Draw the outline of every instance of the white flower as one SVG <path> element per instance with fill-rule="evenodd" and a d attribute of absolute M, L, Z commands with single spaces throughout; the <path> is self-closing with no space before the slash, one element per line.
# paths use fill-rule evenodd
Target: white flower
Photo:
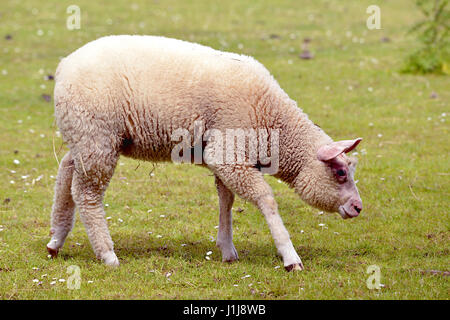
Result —
<path fill-rule="evenodd" d="M 214 252 L 210 251 L 209 251 L 205 254 L 208 256 L 212 254 Z"/>
<path fill-rule="evenodd" d="M 20 161 L 16 159 L 12 161 L 14 162 L 13 163 L 17 165 L 20 164 Z"/>

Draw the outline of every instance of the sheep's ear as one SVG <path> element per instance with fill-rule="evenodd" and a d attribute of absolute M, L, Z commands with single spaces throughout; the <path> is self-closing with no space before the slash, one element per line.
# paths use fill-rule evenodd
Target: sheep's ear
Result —
<path fill-rule="evenodd" d="M 319 160 L 324 161 L 328 161 L 335 158 L 339 155 L 345 152 L 346 153 L 352 151 L 362 140 L 362 138 L 358 138 L 353 140 L 346 140 L 334 142 L 330 144 L 320 147 L 317 152 L 317 156 Z"/>

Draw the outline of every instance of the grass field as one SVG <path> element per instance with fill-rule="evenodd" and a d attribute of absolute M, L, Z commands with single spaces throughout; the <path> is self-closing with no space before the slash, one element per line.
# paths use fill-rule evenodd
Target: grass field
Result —
<path fill-rule="evenodd" d="M 449 199 L 450 192 L 449 129 L 450 80 L 448 76 L 418 76 L 399 73 L 405 56 L 420 45 L 406 33 L 410 26 L 422 17 L 412 1 L 250 1 L 120 1 L 68 1 L 4 0 L 0 9 L 0 299 L 449 299 L 449 242 L 450 238 Z M 238 263 L 224 264 L 214 242 L 218 223 L 218 199 L 210 171 L 199 167 L 164 163 L 152 164 L 121 158 L 105 200 L 110 229 L 121 265 L 118 269 L 107 268 L 96 260 L 79 217 L 58 259 L 50 260 L 44 247 L 48 241 L 50 214 L 57 166 L 52 146 L 60 160 L 66 150 L 53 122 L 53 104 L 46 95 L 52 96 L 54 81 L 45 78 L 53 74 L 59 60 L 88 41 L 110 34 L 156 34 L 202 43 L 218 49 L 252 55 L 268 68 L 286 91 L 313 120 L 335 139 L 365 138 L 358 150 L 359 163 L 356 177 L 365 208 L 359 218 L 344 221 L 336 214 L 322 214 L 306 205 L 285 185 L 272 178 L 266 177 L 274 190 L 282 217 L 307 270 L 299 273 L 285 273 L 264 218 L 255 207 L 239 199 L 234 204 L 234 242 L 240 257 Z M 366 9 L 372 3 L 381 7 L 381 30 L 368 30 Z M 370 264 L 380 267 L 382 288 L 372 291 L 366 286 L 367 268 Z M 77 4 L 81 10 L 81 30 L 68 30 L 66 7 Z M 72 265 L 80 266 L 81 289 L 67 289 L 67 268 Z M 311 38 L 312 60 L 299 59 L 304 38 Z M 204 258 L 212 250 L 211 261 Z"/>

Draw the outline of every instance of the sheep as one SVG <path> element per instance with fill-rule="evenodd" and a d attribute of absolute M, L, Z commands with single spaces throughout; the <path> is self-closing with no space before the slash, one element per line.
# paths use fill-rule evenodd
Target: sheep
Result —
<path fill-rule="evenodd" d="M 259 130 L 266 133 L 249 142 L 277 146 L 270 156 L 271 162 L 277 162 L 276 170 L 270 173 L 294 189 L 303 201 L 315 207 L 332 212 L 338 212 L 344 218 L 357 217 L 362 208 L 362 202 L 354 181 L 355 160 L 345 155 L 360 143 L 361 138 L 334 142 L 322 129 L 315 125 L 297 105 L 282 89 L 267 69 L 253 58 L 238 54 L 218 51 L 206 46 L 164 37 L 120 35 L 104 37 L 88 43 L 62 60 L 57 68 L 54 94 L 56 122 L 69 150 L 60 163 L 55 189 L 51 218 L 51 239 L 46 248 L 52 257 L 56 257 L 74 223 L 74 212 L 77 207 L 96 256 L 107 265 L 118 266 L 119 261 L 114 251 L 103 208 L 103 197 L 120 155 L 147 161 L 171 161 L 174 156 L 173 150 L 180 146 L 179 137 L 174 139 L 174 132 L 181 130 L 193 138 L 196 124 L 219 135 L 231 129 Z M 304 266 L 292 243 L 278 211 L 272 190 L 263 177 L 267 162 L 235 162 L 211 161 L 211 155 L 221 139 L 199 139 L 206 161 L 195 162 L 213 171 L 219 199 L 219 225 L 216 244 L 221 249 L 223 261 L 232 262 L 239 258 L 232 239 L 232 207 L 235 194 L 255 205 L 266 219 L 278 252 L 287 271 L 302 270 Z M 181 147 L 187 146 L 192 149 L 192 143 L 184 143 Z M 244 151 L 247 159 L 250 152 Z"/>

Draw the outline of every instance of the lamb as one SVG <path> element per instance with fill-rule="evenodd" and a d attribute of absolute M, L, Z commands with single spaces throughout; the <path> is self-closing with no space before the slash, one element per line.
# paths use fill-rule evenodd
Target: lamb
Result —
<path fill-rule="evenodd" d="M 122 35 L 105 37 L 88 43 L 62 60 L 57 69 L 54 93 L 56 121 L 63 138 L 70 150 L 61 160 L 57 177 L 51 221 L 51 239 L 46 248 L 52 257 L 56 257 L 74 223 L 74 212 L 77 207 L 96 256 L 107 265 L 118 266 L 119 261 L 114 251 L 103 208 L 103 197 L 120 155 L 148 161 L 170 161 L 180 143 L 172 135 L 179 129 L 191 136 L 191 140 L 181 146 L 183 153 L 199 146 L 204 152 L 198 164 L 206 167 L 214 173 L 219 199 L 219 222 L 217 245 L 221 250 L 223 262 L 237 261 L 238 255 L 232 240 L 232 207 L 235 194 L 257 206 L 266 219 L 279 254 L 287 271 L 300 270 L 304 268 L 279 214 L 272 190 L 263 177 L 265 167 L 276 161 L 276 170 L 269 173 L 293 187 L 303 201 L 315 207 L 332 212 L 338 212 L 344 218 L 357 217 L 362 209 L 362 202 L 354 181 L 355 160 L 345 155 L 360 143 L 361 138 L 335 142 L 320 128 L 313 123 L 280 87 L 265 67 L 251 57 L 219 51 L 201 45 L 163 37 Z M 224 149 L 216 135 L 231 129 L 258 130 L 264 132 L 247 144 L 271 146 L 270 162 L 248 161 L 251 152 L 245 151 L 245 162 L 214 161 L 213 150 Z M 197 138 L 195 133 L 198 123 L 203 130 L 213 130 L 216 134 L 214 139 Z"/>

